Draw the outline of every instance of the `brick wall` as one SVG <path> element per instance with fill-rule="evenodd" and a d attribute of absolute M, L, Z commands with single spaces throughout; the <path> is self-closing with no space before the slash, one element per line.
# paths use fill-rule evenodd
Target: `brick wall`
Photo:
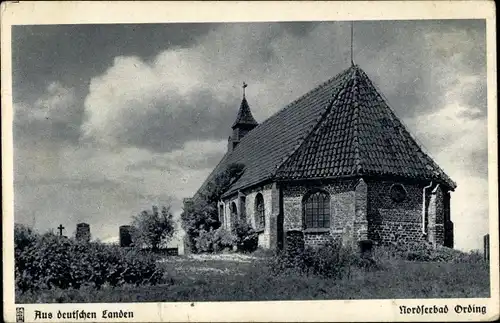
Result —
<path fill-rule="evenodd" d="M 352 240 L 353 235 L 355 230 L 354 226 L 356 209 L 355 198 L 355 181 L 323 182 L 311 182 L 306 183 L 294 184 L 288 184 L 283 187 L 283 198 L 284 228 L 284 232 L 304 229 L 303 218 L 303 211 L 302 206 L 304 195 L 312 189 L 321 189 L 330 193 L 330 228 L 325 230 L 304 230 L 304 238 L 306 245 L 313 246 L 320 245 L 326 242 L 332 238 L 346 240 Z"/>
<path fill-rule="evenodd" d="M 401 183 L 393 181 L 368 181 L 368 206 L 367 210 L 368 230 L 368 238 L 380 242 L 394 242 L 399 240 L 404 242 L 415 241 L 421 241 L 425 238 L 422 233 L 422 190 L 425 185 L 421 185 L 413 183 Z M 400 201 L 395 200 L 391 195 L 391 187 L 396 184 L 402 184 L 407 193 L 405 198 Z"/>
<path fill-rule="evenodd" d="M 264 229 L 259 235 L 259 247 L 275 249 L 280 243 L 277 233 L 280 210 L 280 188 L 282 196 L 284 241 L 286 239 L 286 232 L 295 230 L 304 231 L 304 238 L 306 245 L 320 245 L 333 238 L 352 244 L 360 240 L 371 239 L 379 242 L 410 241 L 417 242 L 428 240 L 436 244 L 453 245 L 453 224 L 450 219 L 449 194 L 441 187 L 428 189 L 426 196 L 427 215 L 426 234 L 422 234 L 422 191 L 426 183 L 403 183 L 392 181 L 356 180 L 346 181 L 314 181 L 281 185 L 279 189 L 276 183 L 250 189 L 244 192 L 246 199 L 246 219 L 251 226 L 257 229 L 257 221 L 255 211 L 255 199 L 258 193 L 262 194 L 264 199 L 265 219 L 266 224 Z M 330 228 L 325 230 L 304 230 L 302 204 L 304 196 L 312 189 L 326 190 L 330 195 Z M 237 194 L 235 196 L 224 201 L 226 229 L 234 228 L 234 219 L 230 218 L 230 206 L 233 201 L 240 208 Z M 406 193 L 405 199 L 397 200 L 391 194 L 391 187 L 396 184 L 402 184 Z"/>

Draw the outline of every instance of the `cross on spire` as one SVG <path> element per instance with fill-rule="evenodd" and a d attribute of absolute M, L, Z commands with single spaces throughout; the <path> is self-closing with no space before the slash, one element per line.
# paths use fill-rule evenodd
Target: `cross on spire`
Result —
<path fill-rule="evenodd" d="M 247 83 L 243 82 L 242 89 L 243 87 L 243 97 L 245 97 L 245 90 L 248 85 Z"/>
<path fill-rule="evenodd" d="M 60 224 L 57 228 L 59 231 L 59 235 L 62 236 L 62 231 L 66 228 L 61 225 L 63 224 Z"/>

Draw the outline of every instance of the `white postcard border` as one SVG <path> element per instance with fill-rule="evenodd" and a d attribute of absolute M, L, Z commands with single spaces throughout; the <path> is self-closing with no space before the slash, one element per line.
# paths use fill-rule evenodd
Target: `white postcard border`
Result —
<path fill-rule="evenodd" d="M 298 301 L 243 302 L 151 303 L 43 304 L 22 304 L 28 322 L 35 310 L 54 313 L 54 317 L 46 322 L 78 321 L 84 320 L 58 318 L 58 313 L 72 312 L 76 310 L 96 313 L 97 317 L 86 321 L 105 322 L 116 321 L 139 322 L 166 321 L 347 321 L 448 321 L 493 320 L 499 315 L 498 201 L 498 181 L 496 65 L 496 23 L 494 3 L 489 1 L 445 1 L 377 2 L 373 1 L 339 2 L 172 2 L 166 3 L 149 1 L 119 2 L 23 2 L 17 3 L 2 3 L 1 9 L 2 33 L 2 160 L 3 232 L 4 316 L 7 321 L 15 321 L 14 285 L 13 224 L 13 160 L 12 127 L 11 26 L 18 24 L 130 23 L 203 22 L 225 22 L 355 20 L 469 19 L 486 19 L 487 43 L 487 74 L 489 171 L 489 220 L 491 248 L 490 266 L 491 298 L 478 299 L 430 299 Z M 447 314 L 401 314 L 401 306 L 421 308 L 432 306 L 447 307 Z M 133 317 L 118 318 L 114 320 L 101 318 L 104 310 L 118 313 L 132 311 Z M 456 313 L 456 306 L 477 308 L 487 306 L 488 314 L 474 313 Z"/>

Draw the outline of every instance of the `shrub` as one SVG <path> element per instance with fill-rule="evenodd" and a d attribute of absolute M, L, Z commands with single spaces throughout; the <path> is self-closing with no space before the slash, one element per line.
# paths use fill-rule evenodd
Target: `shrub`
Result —
<path fill-rule="evenodd" d="M 14 244 L 15 250 L 22 250 L 36 243 L 37 239 L 41 236 L 29 227 L 24 225 L 19 224 L 15 224 L 14 235 Z"/>
<path fill-rule="evenodd" d="M 217 252 L 221 251 L 228 248 L 232 248 L 237 242 L 237 237 L 232 233 L 222 228 L 218 228 L 220 229 L 215 230 L 214 247 L 214 251 Z"/>
<path fill-rule="evenodd" d="M 381 246 L 375 248 L 375 257 L 379 259 L 400 259 L 408 261 L 431 262 L 471 263 L 479 263 L 484 262 L 482 254 L 477 251 L 465 252 L 446 247 L 440 246 L 433 247 L 431 244 L 424 242 L 415 242 L 411 243 L 397 243 Z"/>
<path fill-rule="evenodd" d="M 146 210 L 135 216 L 132 224 L 133 230 L 131 231 L 133 244 L 139 248 L 146 247 L 150 248 L 154 251 L 158 251 L 161 245 L 166 245 L 173 235 L 175 230 L 173 218 L 173 214 L 171 213 L 170 206 L 162 208 L 161 213 L 159 211 L 158 207 L 154 206 L 153 205 L 152 212 Z"/>
<path fill-rule="evenodd" d="M 299 274 L 314 275 L 326 278 L 332 278 L 339 279 L 343 277 L 349 277 L 354 267 L 367 267 L 368 260 L 361 259 L 357 253 L 351 248 L 342 246 L 339 242 L 332 241 L 316 248 L 307 247 L 301 252 L 292 255 L 285 252 L 278 252 L 275 256 L 270 258 L 267 265 L 274 274 L 280 274 L 292 272 Z"/>
<path fill-rule="evenodd" d="M 204 230 L 200 230 L 198 237 L 195 238 L 195 242 L 197 251 L 205 253 L 220 252 L 227 248 L 231 248 L 238 243 L 238 239 L 235 235 L 228 231 L 222 228 L 219 228 L 215 230 L 211 229 L 208 231 Z"/>
<path fill-rule="evenodd" d="M 48 233 L 43 235 L 37 235 L 24 228 L 15 228 L 16 242 L 16 266 L 15 270 L 16 282 L 16 288 L 21 291 L 57 288 L 63 289 L 74 288 L 79 288 L 83 285 L 92 285 L 98 288 L 106 284 L 113 286 L 125 284 L 154 284 L 159 283 L 162 275 L 158 270 L 153 256 L 149 254 L 144 254 L 132 249 L 127 249 L 95 242 L 90 243 L 82 242 Z"/>
<path fill-rule="evenodd" d="M 242 221 L 235 224 L 235 231 L 237 239 L 237 246 L 239 251 L 247 253 L 248 252 L 252 252 L 256 250 L 258 246 L 258 234 L 246 221 Z"/>

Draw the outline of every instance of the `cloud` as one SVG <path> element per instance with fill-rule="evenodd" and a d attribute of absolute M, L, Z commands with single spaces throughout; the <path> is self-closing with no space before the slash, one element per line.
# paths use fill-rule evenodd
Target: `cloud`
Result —
<path fill-rule="evenodd" d="M 92 79 L 89 94 L 85 102 L 87 120 L 84 127 L 87 138 L 112 145 L 132 145 L 164 152 L 181 147 L 184 141 L 206 139 L 226 139 L 230 132 L 229 126 L 235 117 L 241 94 L 240 84 L 245 81 L 249 84 L 248 97 L 254 115 L 261 121 L 322 82 L 332 77 L 349 65 L 349 47 L 350 33 L 349 24 L 344 22 L 327 22 L 307 24 L 298 23 L 278 24 L 223 24 L 198 38 L 198 42 L 190 47 L 171 48 L 160 53 L 153 59 L 146 61 L 138 57 L 130 56 L 117 57 L 111 67 L 103 74 Z M 357 22 L 355 30 L 355 59 L 385 94 L 400 116 L 409 118 L 430 112 L 446 104 L 445 92 L 463 73 L 485 76 L 484 30 L 480 28 L 466 28 L 458 23 L 376 22 Z M 485 114 L 484 93 L 485 80 L 469 93 L 471 100 L 479 109 L 476 113 Z M 469 46 L 472 38 L 478 46 Z"/>
<path fill-rule="evenodd" d="M 103 75 L 92 80 L 90 86 L 90 92 L 85 102 L 87 119 L 83 126 L 84 137 L 93 139 L 102 144 L 113 146 L 136 146 L 164 152 L 181 147 L 185 141 L 200 138 L 219 138 L 226 134 L 230 123 L 235 113 L 234 108 L 228 107 L 226 103 L 218 99 L 215 93 L 206 86 L 199 84 L 201 68 L 189 63 L 190 58 L 180 59 L 187 53 L 182 50 L 160 56 L 152 65 L 134 57 L 117 57 L 113 66 Z M 237 105 L 237 99 L 233 98 L 233 105 Z"/>
<path fill-rule="evenodd" d="M 53 82 L 47 87 L 46 92 L 31 105 L 23 103 L 14 104 L 14 140 L 44 142 L 71 142 L 76 143 L 80 135 L 80 128 L 83 112 L 82 104 L 78 101 L 74 89 L 64 87 L 60 82 Z"/>
<path fill-rule="evenodd" d="M 86 138 L 110 145 L 131 145 L 163 152 L 181 147 L 183 142 L 191 140 L 227 138 L 230 133 L 230 126 L 234 120 L 241 97 L 240 85 L 244 80 L 250 84 L 249 101 L 257 118 L 264 119 L 307 90 L 308 83 L 317 82 L 318 75 L 301 63 L 308 61 L 314 61 L 316 57 L 306 56 L 306 49 L 296 50 L 304 46 L 300 41 L 306 41 L 302 34 L 290 27 L 295 25 L 265 24 L 228 24 L 220 27 L 204 36 L 197 45 L 189 48 L 176 48 L 159 53 L 155 59 L 147 62 L 137 57 L 117 57 L 113 65 L 103 74 L 91 80 L 89 94 L 85 102 L 86 121 L 83 128 Z M 316 30 L 308 26 L 307 35 L 313 34 Z M 304 82 L 292 82 L 299 74 Z M 322 30 L 322 37 L 326 37 L 326 30 Z M 284 89 L 277 93 L 276 88 Z M 293 76 L 284 75 L 285 71 Z"/>

